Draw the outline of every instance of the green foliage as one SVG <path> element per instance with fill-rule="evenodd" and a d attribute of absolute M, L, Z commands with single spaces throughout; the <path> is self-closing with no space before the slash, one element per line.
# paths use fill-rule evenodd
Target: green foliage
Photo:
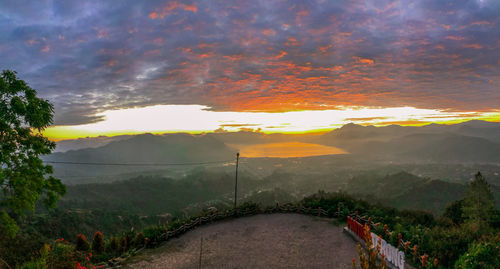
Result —
<path fill-rule="evenodd" d="M 432 229 L 425 231 L 426 238 L 420 242 L 420 245 L 425 252 L 433 258 L 437 258 L 442 265 L 448 266 L 452 266 L 461 254 L 467 251 L 468 246 L 475 238 L 463 228 L 454 226 L 437 226 Z"/>
<path fill-rule="evenodd" d="M 467 252 L 460 257 L 455 264 L 455 268 L 462 269 L 470 269 L 489 268 L 493 269 L 497 268 L 500 264 L 500 239 L 498 234 L 496 239 L 489 241 L 475 243 L 471 245 Z"/>
<path fill-rule="evenodd" d="M 48 267 L 48 260 L 50 256 L 51 252 L 51 249 L 49 245 L 45 244 L 43 248 L 41 249 L 40 253 L 40 257 L 33 259 L 29 262 L 25 263 L 19 267 L 23 269 L 47 269 Z"/>
<path fill-rule="evenodd" d="M 155 245 L 156 245 L 156 242 L 160 242 L 161 239 L 160 238 L 163 233 L 165 228 L 160 226 L 153 226 L 143 230 L 144 237 L 148 239 L 148 247 Z"/>
<path fill-rule="evenodd" d="M 443 216 L 448 218 L 455 224 L 459 224 L 463 223 L 464 219 L 463 218 L 464 213 L 462 209 L 464 205 L 464 200 L 462 199 L 453 202 L 446 207 Z"/>
<path fill-rule="evenodd" d="M 134 240 L 134 245 L 135 247 L 139 247 L 139 248 L 144 246 L 145 241 L 145 237 L 143 233 L 141 232 L 139 232 Z"/>
<path fill-rule="evenodd" d="M 10 237 L 14 237 L 17 233 L 19 229 L 14 219 L 13 219 L 8 215 L 6 211 L 2 210 L 1 212 L 0 210 L 0 227 L 4 234 L 9 236 Z"/>
<path fill-rule="evenodd" d="M 75 255 L 74 257 L 75 250 L 75 246 L 68 243 L 64 241 L 56 241 L 52 246 L 50 255 L 48 260 L 48 264 L 49 268 L 54 269 L 60 269 L 73 268 L 75 265 Z"/>
<path fill-rule="evenodd" d="M 0 206 L 2 231 L 13 237 L 17 231 L 14 225 L 13 219 L 24 214 L 26 210 L 33 211 L 37 202 L 42 198 L 46 207 L 54 207 L 59 197 L 65 193 L 65 186 L 57 179 L 47 175 L 52 173 L 52 167 L 43 164 L 39 155 L 49 154 L 55 148 L 55 144 L 39 133 L 52 123 L 53 115 L 53 106 L 46 100 L 38 98 L 35 90 L 29 87 L 24 81 L 17 78 L 16 73 L 8 70 L 2 72 L 0 76 Z"/>

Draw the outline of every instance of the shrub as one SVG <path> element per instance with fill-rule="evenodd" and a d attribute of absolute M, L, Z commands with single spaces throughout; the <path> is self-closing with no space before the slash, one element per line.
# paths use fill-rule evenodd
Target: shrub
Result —
<path fill-rule="evenodd" d="M 75 249 L 78 251 L 88 251 L 90 248 L 90 246 L 84 234 L 78 234 L 77 237 Z"/>
<path fill-rule="evenodd" d="M 495 242 L 483 242 L 472 244 L 468 251 L 459 258 L 455 264 L 455 268 L 462 269 L 491 268 L 493 269 L 500 265 L 500 240 Z"/>
<path fill-rule="evenodd" d="M 139 247 L 140 247 L 144 246 L 145 240 L 145 238 L 142 232 L 139 232 L 136 237 L 134 241 L 134 246 Z"/>
<path fill-rule="evenodd" d="M 99 231 L 95 233 L 92 242 L 92 250 L 94 253 L 95 254 L 99 255 L 100 253 L 101 255 L 104 250 L 104 241 L 103 234 Z"/>
<path fill-rule="evenodd" d="M 115 237 L 111 237 L 111 239 L 110 239 L 107 252 L 118 253 L 120 249 L 120 246 L 117 238 Z"/>
<path fill-rule="evenodd" d="M 75 246 L 68 244 L 61 240 L 62 241 L 56 241 L 52 246 L 51 253 L 48 260 L 48 267 L 52 269 L 60 269 L 73 268 L 75 265 L 74 258 Z"/>
<path fill-rule="evenodd" d="M 123 236 L 120 241 L 120 252 L 123 253 L 127 251 L 128 249 L 127 239 L 126 236 Z"/>
<path fill-rule="evenodd" d="M 49 245 L 45 243 L 43 247 L 40 251 L 40 257 L 33 259 L 29 262 L 25 263 L 18 268 L 27 269 L 47 269 L 48 267 L 48 260 L 49 256 L 51 253 L 51 249 Z"/>

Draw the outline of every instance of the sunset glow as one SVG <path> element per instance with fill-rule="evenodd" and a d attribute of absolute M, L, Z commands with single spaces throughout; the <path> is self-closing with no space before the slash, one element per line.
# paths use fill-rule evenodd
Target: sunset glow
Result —
<path fill-rule="evenodd" d="M 393 124 L 408 125 L 422 125 L 430 123 L 448 123 L 474 119 L 500 120 L 500 113 L 452 112 L 408 107 L 390 108 L 377 108 L 353 107 L 334 110 L 316 110 L 294 111 L 274 113 L 264 112 L 235 112 L 213 111 L 209 107 L 197 105 L 160 105 L 148 107 L 107 111 L 96 115 L 104 120 L 95 123 L 80 125 L 50 127 L 44 133 L 54 140 L 69 139 L 89 136 L 152 133 L 184 132 L 195 133 L 219 131 L 234 131 L 245 130 L 260 131 L 266 133 L 301 133 L 325 131 L 332 130 L 350 122 L 367 125 L 367 124 L 380 126 Z"/>

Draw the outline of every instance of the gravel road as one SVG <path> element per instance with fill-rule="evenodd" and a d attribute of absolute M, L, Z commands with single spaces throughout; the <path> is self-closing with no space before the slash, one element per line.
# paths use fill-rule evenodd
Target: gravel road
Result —
<path fill-rule="evenodd" d="M 273 214 L 271 215 L 258 215 L 230 220 L 200 227 L 177 238 L 170 240 L 158 248 L 143 252 L 130 260 L 124 268 L 199 268 L 200 246 L 201 238 L 203 237 L 201 268 L 352 268 L 351 262 L 352 258 L 357 258 L 355 242 L 347 235 L 342 232 L 342 227 L 333 225 L 331 219 L 318 218 L 296 214 Z"/>

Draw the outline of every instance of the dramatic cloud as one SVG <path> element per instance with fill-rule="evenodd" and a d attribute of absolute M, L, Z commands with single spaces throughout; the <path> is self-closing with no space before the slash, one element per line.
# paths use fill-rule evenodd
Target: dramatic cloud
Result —
<path fill-rule="evenodd" d="M 474 0 L 436 1 L 432 0 L 368 1 L 144 1 L 78 1 L 46 0 L 36 1 L 4 0 L 0 6 L 0 69 L 13 69 L 45 98 L 56 104 L 56 125 L 69 125 L 95 123 L 103 120 L 103 111 L 157 105 L 198 104 L 216 111 L 275 112 L 302 110 L 332 110 L 344 107 L 411 107 L 459 112 L 464 111 L 491 112 L 500 109 L 500 2 L 493 0 Z"/>

